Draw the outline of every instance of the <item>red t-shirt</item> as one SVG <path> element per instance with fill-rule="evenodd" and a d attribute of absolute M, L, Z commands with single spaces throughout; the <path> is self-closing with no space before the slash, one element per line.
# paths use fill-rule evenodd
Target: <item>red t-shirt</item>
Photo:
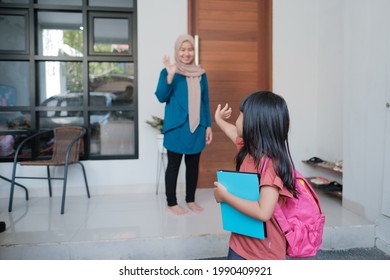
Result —
<path fill-rule="evenodd" d="M 286 240 L 282 232 L 273 215 L 270 220 L 266 222 L 267 238 L 263 239 L 259 239 L 234 233 L 231 233 L 229 245 L 231 249 L 244 258 L 250 260 L 256 260 L 260 259 L 267 260 L 275 260 L 286 259 Z M 279 200 L 280 202 L 284 197 L 292 197 L 292 195 L 284 186 L 282 181 L 275 172 L 272 166 L 272 162 L 270 159 L 264 169 L 263 174 L 260 180 L 260 187 L 265 185 L 274 187 L 279 190 Z M 240 171 L 247 172 L 257 172 L 257 169 L 252 158 L 250 156 L 246 156 L 240 168 Z M 243 145 L 243 139 L 238 137 L 236 141 L 237 148 L 240 149 Z"/>

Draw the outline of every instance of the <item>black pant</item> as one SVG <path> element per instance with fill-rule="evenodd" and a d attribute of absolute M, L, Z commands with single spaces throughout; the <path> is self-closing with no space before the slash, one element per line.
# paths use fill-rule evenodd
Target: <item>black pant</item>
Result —
<path fill-rule="evenodd" d="M 176 195 L 177 181 L 179 170 L 183 154 L 175 153 L 167 150 L 168 163 L 165 175 L 165 181 L 167 201 L 168 206 L 173 206 L 177 205 L 177 199 Z M 186 201 L 187 203 L 195 201 L 195 193 L 198 180 L 199 167 L 200 153 L 197 154 L 185 155 L 186 173 Z"/>

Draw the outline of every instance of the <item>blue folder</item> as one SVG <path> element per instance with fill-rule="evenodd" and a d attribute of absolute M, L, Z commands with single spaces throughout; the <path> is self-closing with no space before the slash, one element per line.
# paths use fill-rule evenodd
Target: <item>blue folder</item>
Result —
<path fill-rule="evenodd" d="M 262 221 L 255 219 L 240 212 L 228 204 L 221 202 L 220 204 L 221 208 L 222 224 L 224 230 L 256 238 L 263 239 L 267 237 L 265 223 Z M 259 182 L 259 178 L 257 173 L 240 172 L 224 170 L 218 170 L 216 173 L 218 182 L 225 186 L 229 192 L 236 196 L 240 197 L 244 199 L 258 201 L 260 196 Z"/>

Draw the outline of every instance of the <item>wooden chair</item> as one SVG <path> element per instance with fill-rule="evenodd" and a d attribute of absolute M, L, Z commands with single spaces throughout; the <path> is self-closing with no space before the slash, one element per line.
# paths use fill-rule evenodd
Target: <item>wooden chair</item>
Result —
<path fill-rule="evenodd" d="M 49 194 L 52 198 L 52 189 L 51 180 L 62 180 L 63 182 L 61 214 L 64 214 L 65 200 L 69 165 L 78 164 L 81 166 L 84 178 L 88 198 L 90 198 L 89 189 L 84 165 L 79 160 L 80 153 L 83 149 L 83 137 L 86 132 L 85 128 L 77 126 L 63 126 L 52 129 L 54 130 L 41 131 L 29 136 L 20 143 L 15 153 L 13 166 L 9 204 L 9 213 L 12 209 L 14 190 L 14 185 L 21 185 L 15 182 L 15 179 L 48 179 Z M 24 161 L 20 155 L 23 147 L 34 138 L 40 137 L 50 132 L 54 133 L 53 153 L 51 159 L 39 159 L 35 156 L 32 160 Z M 29 166 L 46 166 L 47 170 L 47 177 L 34 177 L 16 176 L 16 170 L 18 165 Z M 50 170 L 50 166 L 64 166 L 64 172 L 62 177 L 51 177 Z"/>

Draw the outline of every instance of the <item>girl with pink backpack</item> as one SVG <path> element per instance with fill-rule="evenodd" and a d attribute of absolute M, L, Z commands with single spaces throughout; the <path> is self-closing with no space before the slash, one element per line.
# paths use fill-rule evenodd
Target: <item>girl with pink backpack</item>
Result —
<path fill-rule="evenodd" d="M 239 198 L 228 192 L 222 184 L 215 182 L 214 195 L 217 202 L 227 203 L 239 211 L 251 217 L 265 222 L 267 234 L 267 238 L 259 239 L 231 232 L 229 244 L 228 259 L 236 260 L 241 259 L 255 259 L 276 260 L 285 259 L 289 252 L 293 251 L 292 257 L 305 257 L 314 255 L 321 245 L 322 241 L 322 235 L 325 218 L 320 208 L 318 199 L 311 189 L 310 185 L 302 189 L 297 176 L 289 149 L 288 136 L 290 119 L 287 104 L 282 97 L 274 93 L 266 91 L 259 91 L 248 96 L 240 103 L 240 112 L 235 125 L 226 121 L 232 115 L 232 109 L 226 104 L 223 108 L 219 104 L 215 112 L 215 121 L 222 130 L 236 145 L 238 152 L 236 159 L 236 170 L 242 172 L 251 172 L 260 174 L 260 196 L 259 201 L 251 201 Z M 302 209 L 295 212 L 291 204 L 307 207 L 308 197 L 312 197 L 311 204 L 315 209 L 309 220 L 300 221 Z M 282 213 L 286 214 L 286 220 L 280 225 Z M 299 217 L 294 217 L 294 222 L 290 218 L 295 215 Z M 287 208 L 289 213 L 283 213 Z M 301 197 L 306 200 L 302 203 Z"/>

